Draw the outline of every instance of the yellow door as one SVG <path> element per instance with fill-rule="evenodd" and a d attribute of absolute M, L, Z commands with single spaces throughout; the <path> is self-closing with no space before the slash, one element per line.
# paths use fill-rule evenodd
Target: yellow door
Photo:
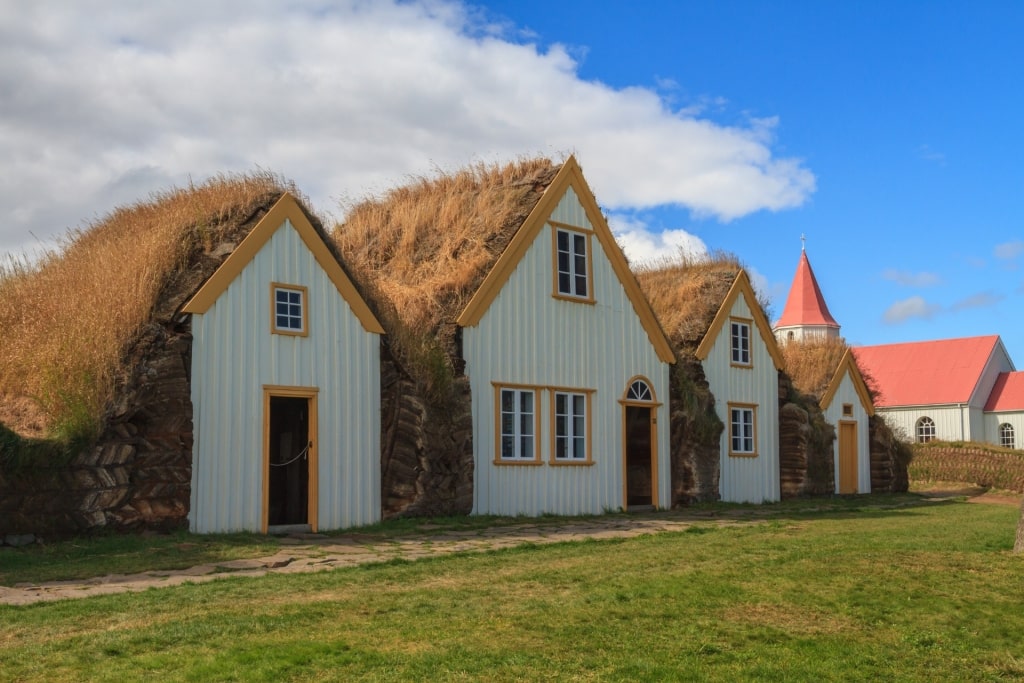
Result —
<path fill-rule="evenodd" d="M 839 443 L 839 494 L 857 493 L 858 489 L 857 436 L 857 422 L 840 422 Z"/>

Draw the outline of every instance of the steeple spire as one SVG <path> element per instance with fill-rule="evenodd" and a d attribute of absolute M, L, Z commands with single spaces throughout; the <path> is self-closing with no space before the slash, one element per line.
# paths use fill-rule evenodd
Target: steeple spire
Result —
<path fill-rule="evenodd" d="M 812 337 L 839 337 L 840 326 L 829 311 L 808 259 L 805 248 L 806 237 L 801 235 L 802 246 L 800 260 L 781 316 L 774 326 L 775 333 L 780 343 Z"/>

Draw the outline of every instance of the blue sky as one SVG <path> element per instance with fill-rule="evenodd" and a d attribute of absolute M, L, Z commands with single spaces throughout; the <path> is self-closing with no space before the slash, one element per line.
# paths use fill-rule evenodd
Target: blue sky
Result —
<path fill-rule="evenodd" d="M 1024 134 L 1024 2 L 777 3 L 409 2 L 228 1 L 220 3 L 11 3 L 0 8 L 0 199 L 12 211 L 0 230 L 0 253 L 34 252 L 64 232 L 150 193 L 222 172 L 268 168 L 295 180 L 319 212 L 342 216 L 348 202 L 433 169 L 536 153 L 575 153 L 630 258 L 640 260 L 684 249 L 732 251 L 745 262 L 779 314 L 799 256 L 801 235 L 832 312 L 853 344 L 870 344 L 999 333 L 1018 367 L 1024 370 Z"/>
<path fill-rule="evenodd" d="M 727 126 L 751 118 L 777 118 L 773 148 L 777 154 L 797 158 L 815 175 L 815 189 L 799 207 L 778 211 L 761 211 L 727 222 L 697 218 L 683 209 L 666 207 L 651 212 L 650 224 L 684 229 L 700 237 L 709 248 L 731 250 L 767 279 L 775 316 L 780 314 L 799 255 L 801 233 L 807 236 L 807 252 L 832 312 L 853 344 L 871 344 L 999 333 L 1019 369 L 1024 369 L 1024 173 L 1024 3 L 878 2 L 874 3 L 754 2 L 674 3 L 561 3 L 555 9 L 540 1 L 489 2 L 542 46 L 561 41 L 580 60 L 579 75 L 618 87 L 642 85 L 658 89 L 670 107 L 704 106 L 701 115 Z"/>

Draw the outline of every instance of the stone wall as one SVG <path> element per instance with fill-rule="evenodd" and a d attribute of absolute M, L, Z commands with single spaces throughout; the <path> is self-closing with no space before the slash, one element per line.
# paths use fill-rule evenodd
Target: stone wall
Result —
<path fill-rule="evenodd" d="M 912 454 L 911 447 L 900 440 L 882 416 L 876 414 L 869 419 L 871 487 L 873 493 L 890 492 L 906 492 L 909 486 L 908 467 Z"/>
<path fill-rule="evenodd" d="M 189 380 L 191 337 L 185 326 L 152 324 L 143 330 L 131 353 L 131 374 L 95 446 L 71 459 L 69 463 L 35 466 L 16 473 L 0 473 L 0 537 L 60 537 L 106 529 L 117 531 L 178 528 L 186 525 L 190 491 L 192 425 Z"/>
<path fill-rule="evenodd" d="M 977 484 L 1020 493 L 1024 493 L 1024 452 L 998 451 L 994 449 L 968 444 L 961 446 L 944 445 L 938 446 L 916 444 L 912 447 L 914 455 L 909 467 L 909 475 L 916 481 L 947 481 Z"/>
<path fill-rule="evenodd" d="M 810 396 L 801 394 L 796 390 L 788 376 L 780 372 L 779 377 L 780 397 L 779 428 L 780 495 L 783 500 L 797 497 L 831 495 L 835 490 L 835 472 L 833 455 L 834 427 L 827 423 L 817 402 Z"/>
<path fill-rule="evenodd" d="M 714 411 L 715 399 L 711 393 L 701 363 L 694 358 L 680 354 L 681 359 L 673 368 L 670 380 L 671 507 L 699 502 L 711 502 L 719 500 L 720 452 L 720 437 L 724 427 Z"/>
<path fill-rule="evenodd" d="M 470 386 L 458 362 L 450 378 L 451 384 L 442 391 L 432 391 L 421 381 L 414 380 L 394 357 L 385 341 L 382 345 L 381 418 L 382 511 L 384 518 L 403 516 L 444 516 L 469 514 L 472 509 L 474 472 Z"/>

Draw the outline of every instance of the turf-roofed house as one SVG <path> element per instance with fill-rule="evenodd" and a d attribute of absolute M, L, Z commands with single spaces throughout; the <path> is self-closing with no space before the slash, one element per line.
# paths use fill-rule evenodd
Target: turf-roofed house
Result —
<path fill-rule="evenodd" d="M 352 208 L 332 236 L 376 301 L 387 333 L 383 381 L 385 515 L 429 512 L 495 514 L 593 514 L 613 509 L 671 505 L 668 414 L 669 371 L 674 355 L 609 229 L 575 157 L 558 164 L 544 158 L 519 160 L 507 165 L 482 164 L 417 180 Z"/>
<path fill-rule="evenodd" d="M 193 531 L 266 531 L 275 527 L 336 528 L 379 520 L 379 353 L 381 327 L 352 284 L 320 224 L 287 183 L 268 173 L 215 178 L 204 184 L 167 192 L 114 212 L 68 238 L 63 250 L 3 274 L 0 310 L 2 355 L 0 510 L 2 532 L 67 533 L 92 529 L 190 526 Z"/>
<path fill-rule="evenodd" d="M 875 415 L 875 399 L 849 346 L 840 334 L 841 327 L 830 312 L 807 255 L 803 248 L 781 317 L 773 328 L 781 347 L 786 371 L 798 393 L 817 399 L 827 424 L 835 429 L 837 437 L 833 443 L 831 470 L 834 474 L 834 492 L 841 494 L 868 493 L 875 491 L 905 491 L 908 485 L 907 468 L 910 453 L 883 418 Z"/>
<path fill-rule="evenodd" d="M 638 266 L 636 276 L 674 346 L 679 362 L 672 381 L 672 437 L 675 496 L 678 501 L 720 499 L 732 502 L 768 502 L 791 496 L 830 493 L 833 485 L 829 463 L 834 432 L 824 421 L 815 401 L 795 390 L 783 370 L 783 359 L 766 314 L 737 258 L 720 253 L 708 259 L 685 259 Z"/>

